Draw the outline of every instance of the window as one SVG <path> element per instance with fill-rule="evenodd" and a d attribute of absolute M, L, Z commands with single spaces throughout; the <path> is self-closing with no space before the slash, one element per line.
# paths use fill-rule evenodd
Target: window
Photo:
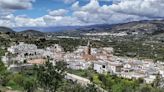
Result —
<path fill-rule="evenodd" d="M 105 68 L 105 65 L 102 65 L 102 68 Z"/>

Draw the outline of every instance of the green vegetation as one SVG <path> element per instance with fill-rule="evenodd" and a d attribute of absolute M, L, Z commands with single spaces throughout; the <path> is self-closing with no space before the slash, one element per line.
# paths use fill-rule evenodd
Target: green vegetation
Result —
<path fill-rule="evenodd" d="M 122 79 L 115 76 L 110 76 L 109 74 L 105 75 L 100 74 L 95 76 L 97 76 L 97 78 L 95 81 L 93 77 L 93 82 L 96 81 L 100 81 L 98 85 L 102 86 L 102 87 L 110 92 L 135 92 L 139 84 L 137 81 L 133 80 Z"/>
<path fill-rule="evenodd" d="M 8 47 L 11 41 L 9 40 L 11 39 L 7 39 L 0 36 L 0 47 Z"/>
<path fill-rule="evenodd" d="M 9 80 L 7 84 L 7 86 L 9 86 L 15 90 L 23 90 L 21 91 L 26 90 L 28 92 L 34 92 L 40 89 L 37 88 L 40 88 L 45 91 L 53 92 L 57 92 L 56 91 L 62 84 L 62 82 L 64 78 L 64 73 L 65 69 L 63 63 L 58 63 L 57 66 L 53 66 L 52 63 L 48 62 L 45 65 L 37 66 L 34 67 L 34 70 L 26 70 L 19 73 L 11 74 L 13 75 L 9 76 Z"/>
<path fill-rule="evenodd" d="M 1 49 L 0 47 L 0 57 L 4 55 L 6 51 L 5 49 Z"/>
<path fill-rule="evenodd" d="M 20 73 L 22 72 L 18 73 L 12 73 L 8 71 L 2 62 L 0 62 L 0 77 L 1 75 L 0 80 L 0 86 L 9 87 L 10 87 L 14 90 L 18 90 L 22 91 L 23 90 L 27 90 L 27 92 L 32 92 L 32 90 L 33 90 L 35 86 L 33 85 L 36 85 L 35 81 L 35 77 L 33 76 L 29 76 L 29 75 L 25 73 Z"/>
<path fill-rule="evenodd" d="M 68 81 L 66 82 L 65 83 L 61 88 L 59 88 L 58 92 L 102 92 L 98 90 L 95 85 L 91 84 L 86 85 L 88 86 L 83 86 L 79 84 Z"/>
<path fill-rule="evenodd" d="M 160 61 L 164 61 L 164 56 L 163 58 L 164 52 L 164 43 L 160 40 L 155 37 L 154 39 L 154 37 L 149 35 L 150 36 L 144 35 L 144 37 L 127 36 L 125 37 L 106 37 L 102 40 L 108 44 L 105 46 L 112 46 L 114 49 L 114 54 L 118 56 L 125 56 L 132 57 L 136 57 L 140 59 L 153 59 L 155 61 L 159 60 Z M 110 42 L 107 41 L 110 40 Z"/>
<path fill-rule="evenodd" d="M 0 88 L 3 87 L 10 87 L 14 90 L 17 90 L 30 92 L 34 92 L 38 91 L 39 92 L 45 91 L 56 92 L 54 91 L 63 92 L 100 92 L 96 89 L 95 85 L 92 85 L 82 86 L 74 82 L 70 81 L 64 79 L 64 73 L 66 69 L 64 65 L 60 64 L 53 67 L 51 63 L 46 63 L 45 65 L 36 67 L 35 68 L 34 70 L 27 70 L 20 72 L 16 73 L 12 73 L 6 69 L 6 68 L 0 59 Z M 125 56 L 143 58 L 154 59 L 154 62 L 155 61 L 159 60 L 164 61 L 164 56 L 163 58 L 164 52 L 164 45 L 163 40 L 161 41 L 152 40 L 151 38 L 147 37 L 143 37 L 139 39 L 136 39 L 132 37 L 108 37 L 101 41 L 92 41 L 92 45 L 93 47 L 97 47 L 112 46 L 115 50 L 114 54 L 120 56 Z M 159 82 L 158 77 L 152 85 L 141 84 L 143 83 L 138 80 L 130 80 L 109 75 L 110 74 L 97 74 L 94 70 L 90 69 L 86 70 L 74 70 L 68 69 L 67 71 L 74 74 L 90 79 L 92 82 L 101 87 L 109 92 L 163 92 L 164 88 L 158 88 Z M 32 38 L 24 37 L 19 35 L 15 36 L 11 36 L 9 37 L 5 35 L 4 34 L 2 38 L 0 35 L 0 56 L 4 55 L 6 51 L 6 47 L 10 46 L 14 41 L 14 43 L 23 42 L 32 44 L 36 44 L 39 48 L 44 48 L 48 46 L 52 46 L 54 44 L 58 44 L 62 46 L 66 52 L 75 50 L 79 45 L 87 45 L 87 40 L 69 39 L 63 39 L 47 40 L 43 38 Z M 107 42 L 110 38 L 111 42 Z"/>
<path fill-rule="evenodd" d="M 69 70 L 68 72 L 79 75 L 80 76 L 90 79 L 93 83 L 101 87 L 109 92 L 163 92 L 163 90 L 164 88 L 158 88 L 157 86 L 153 86 L 158 84 L 158 81 L 155 81 L 152 85 L 143 84 L 143 81 L 141 79 L 137 80 L 132 80 L 123 78 L 119 78 L 119 77 L 107 74 L 99 74 L 95 72 L 94 71 L 89 69 L 90 70 Z M 85 75 L 89 74 L 88 75 L 88 76 Z M 156 79 L 158 80 L 158 78 Z M 91 75 L 93 76 L 90 76 Z"/>
<path fill-rule="evenodd" d="M 69 73 L 77 75 L 83 77 L 90 79 L 91 79 L 94 74 L 96 74 L 96 72 L 92 69 L 83 70 L 79 70 L 67 69 L 67 73 L 68 71 Z"/>
<path fill-rule="evenodd" d="M 134 57 L 143 58 L 152 59 L 156 61 L 157 60 L 163 61 L 164 59 L 163 54 L 164 56 L 164 47 L 163 49 L 162 44 L 148 44 L 144 43 L 147 45 L 142 44 L 145 42 L 123 42 L 119 43 L 116 43 L 118 44 L 114 46 L 115 52 L 116 53 L 118 54 L 116 55 L 127 56 Z"/>
<path fill-rule="evenodd" d="M 9 90 L 4 88 L 7 87 L 11 87 L 12 90 L 18 90 L 22 92 L 24 91 L 29 92 L 68 92 L 99 92 L 95 85 L 89 84 L 91 85 L 83 86 L 81 85 L 71 81 L 67 80 L 64 79 L 65 73 L 66 68 L 65 63 L 61 62 L 58 62 L 55 67 L 54 65 L 53 67 L 52 63 L 48 62 L 46 64 L 38 66 L 35 66 L 34 69 L 30 70 L 26 70 L 16 73 L 12 73 L 8 71 L 2 62 L 0 62 L 0 88 L 2 87 L 5 89 L 1 91 L 5 91 Z"/>
<path fill-rule="evenodd" d="M 63 62 L 58 62 L 54 67 L 53 64 L 48 61 L 49 62 L 45 62 L 47 63 L 43 66 L 42 65 L 38 67 L 36 67 L 36 76 L 39 86 L 44 89 L 45 92 L 47 91 L 50 92 L 56 92 L 59 87 L 61 86 L 65 76 L 65 72 L 66 66 Z"/>

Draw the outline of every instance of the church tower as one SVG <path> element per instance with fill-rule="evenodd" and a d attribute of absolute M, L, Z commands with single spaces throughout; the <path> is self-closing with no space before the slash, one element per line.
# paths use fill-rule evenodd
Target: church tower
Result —
<path fill-rule="evenodd" d="M 85 53 L 87 55 L 91 55 L 91 48 L 90 41 L 88 41 L 87 47 Z"/>
<path fill-rule="evenodd" d="M 91 54 L 92 53 L 91 50 L 91 45 L 89 40 L 87 46 L 85 49 L 85 54 L 83 55 L 83 59 L 85 59 L 87 61 L 92 61 L 96 60 L 96 57 Z"/>

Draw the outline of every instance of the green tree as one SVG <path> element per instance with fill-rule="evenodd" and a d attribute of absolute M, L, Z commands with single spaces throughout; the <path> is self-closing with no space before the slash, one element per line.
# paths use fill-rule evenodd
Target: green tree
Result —
<path fill-rule="evenodd" d="M 158 75 L 157 73 L 156 78 L 154 81 L 152 85 L 154 86 L 152 87 L 159 87 L 160 85 L 161 77 L 159 73 Z"/>
<path fill-rule="evenodd" d="M 5 86 L 9 80 L 8 80 L 7 76 L 11 74 L 7 71 L 7 69 L 3 63 L 3 62 L 0 61 L 0 85 Z"/>
<path fill-rule="evenodd" d="M 85 87 L 85 92 L 98 92 L 98 90 L 94 84 L 88 84 L 86 88 Z"/>
<path fill-rule="evenodd" d="M 124 88 L 124 87 L 121 83 L 119 84 L 114 84 L 112 87 L 112 92 L 123 92 Z"/>
<path fill-rule="evenodd" d="M 142 86 L 139 91 L 140 92 L 152 92 L 152 87 L 149 85 L 142 85 Z"/>
<path fill-rule="evenodd" d="M 0 61 L 0 74 L 6 71 L 6 68 L 2 61 Z"/>
<path fill-rule="evenodd" d="M 27 78 L 25 79 L 24 79 L 23 83 L 22 87 L 23 85 L 24 90 L 26 90 L 28 92 L 35 92 L 33 91 L 37 88 L 35 79 L 31 78 Z"/>
<path fill-rule="evenodd" d="M 47 61 L 44 65 L 38 66 L 36 69 L 36 74 L 39 85 L 46 91 L 49 92 L 55 92 L 61 85 L 65 76 L 65 72 L 66 68 L 65 64 L 62 62 L 57 62 L 55 66 L 53 66 L 53 64 L 51 62 Z"/>

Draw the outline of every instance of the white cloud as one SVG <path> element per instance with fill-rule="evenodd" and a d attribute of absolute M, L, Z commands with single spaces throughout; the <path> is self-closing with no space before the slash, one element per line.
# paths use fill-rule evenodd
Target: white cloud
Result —
<path fill-rule="evenodd" d="M 91 0 L 90 3 L 89 3 L 81 8 L 82 11 L 88 11 L 92 13 L 99 12 L 97 11 L 100 7 L 99 2 L 96 0 Z"/>
<path fill-rule="evenodd" d="M 81 21 L 74 17 L 66 16 L 55 16 L 45 15 L 44 17 L 43 15 L 44 22 L 45 22 L 47 26 L 70 26 L 73 25 L 71 26 L 76 25 L 82 25 L 83 23 Z"/>
<path fill-rule="evenodd" d="M 3 26 L 15 27 L 32 26 L 58 26 L 85 25 L 108 23 L 109 24 L 120 23 L 140 20 L 151 19 L 146 16 L 149 15 L 154 15 L 150 12 L 149 14 L 149 11 L 145 11 L 146 15 L 143 13 L 142 9 L 144 9 L 148 10 L 148 8 L 149 6 L 151 10 L 152 9 L 152 12 L 157 12 L 159 11 L 158 8 L 156 10 L 152 8 L 146 2 L 154 1 L 155 0 L 143 0 L 145 3 L 143 3 L 141 4 L 139 9 L 135 9 L 136 8 L 137 8 L 139 2 L 138 2 L 136 6 L 132 4 L 134 3 L 133 2 L 128 4 L 124 3 L 129 1 L 125 0 L 121 1 L 118 1 L 119 3 L 111 5 L 104 5 L 102 6 L 100 5 L 98 0 L 89 0 L 91 1 L 87 4 L 83 6 L 80 6 L 80 2 L 78 1 L 72 4 L 72 10 L 69 11 L 69 10 L 64 9 L 52 10 L 47 13 L 47 15 L 44 15 L 38 18 L 30 18 L 25 15 L 17 16 L 15 16 L 11 13 L 15 10 L 11 10 L 7 12 L 4 12 L 3 16 L 1 12 L 0 16 L 0 25 Z M 72 13 L 72 15 L 68 16 L 67 13 L 71 11 Z M 28 1 L 30 1 L 26 3 L 31 3 L 31 0 L 26 0 Z M 157 7 L 156 4 L 155 5 L 151 5 L 153 7 Z M 144 16 L 141 16 L 140 12 L 144 14 Z M 136 11 L 138 12 L 133 12 L 134 8 Z M 157 6 L 160 7 L 164 7 L 161 5 Z M 163 16 L 158 13 L 159 15 L 157 16 Z M 130 6 L 134 6 L 132 7 L 130 9 Z M 143 7 L 144 5 L 144 8 L 141 8 L 141 6 Z M 138 1 L 141 1 L 142 0 L 138 0 Z M 31 7 L 30 5 L 29 9 Z M 161 14 L 163 14 L 162 11 Z M 135 0 L 132 1 L 137 1 Z M 162 0 L 158 0 L 160 1 Z"/>
<path fill-rule="evenodd" d="M 15 16 L 13 14 L 16 10 L 25 9 L 31 9 L 32 7 L 32 2 L 35 2 L 35 0 L 0 0 L 0 26 L 7 26 L 11 27 L 16 26 L 16 23 L 14 19 L 15 19 Z"/>
<path fill-rule="evenodd" d="M 30 18 L 25 15 L 19 16 L 15 16 L 13 14 L 5 16 L 3 19 L 0 19 L 0 24 L 1 26 L 14 27 L 26 27 L 41 26 L 66 26 L 81 25 L 83 24 L 84 26 L 83 22 L 82 22 L 76 18 L 75 17 L 65 16 L 57 16 L 45 15 L 41 17 L 37 18 Z"/>
<path fill-rule="evenodd" d="M 76 1 L 77 0 L 64 0 L 64 3 L 72 3 Z"/>
<path fill-rule="evenodd" d="M 15 27 L 31 26 L 46 26 L 46 25 L 42 17 L 36 18 L 35 19 L 24 16 L 26 15 L 19 16 L 15 16 L 12 14 L 8 14 L 10 15 L 4 16 L 4 17 L 0 19 L 0 26 Z"/>
<path fill-rule="evenodd" d="M 72 7 L 71 5 L 72 10 L 79 10 L 80 6 L 79 8 L 79 1 L 76 2 L 72 4 Z"/>
<path fill-rule="evenodd" d="M 110 8 L 111 9 L 114 11 L 122 13 L 130 14 L 135 15 L 141 16 L 152 17 L 156 18 L 161 17 L 163 17 L 164 19 L 164 10 L 163 12 L 164 6 L 164 0 L 122 0 L 120 3 L 111 5 Z"/>
<path fill-rule="evenodd" d="M 34 0 L 0 0 L 0 7 L 4 9 L 15 9 L 13 10 L 18 9 L 28 9 L 32 8 L 32 2 L 36 1 Z"/>
<path fill-rule="evenodd" d="M 17 27 L 28 26 L 45 26 L 46 25 L 42 17 L 41 17 L 34 19 L 25 17 L 17 16 L 14 18 L 15 24 L 14 22 L 15 25 L 13 26 Z"/>
<path fill-rule="evenodd" d="M 61 9 L 57 10 L 49 11 L 49 15 L 54 16 L 63 16 L 67 14 L 68 12 L 69 11 L 64 9 Z"/>
<path fill-rule="evenodd" d="M 63 2 L 66 4 L 70 4 L 76 2 L 78 0 L 54 0 L 52 1 Z"/>
<path fill-rule="evenodd" d="M 91 0 L 90 3 L 86 4 L 85 6 L 81 6 L 81 8 L 78 3 L 79 2 L 74 3 L 72 7 L 72 8 L 77 7 L 78 7 L 78 9 L 74 9 L 75 11 L 73 12 L 73 16 L 80 20 L 81 21 L 87 24 L 99 24 L 106 23 L 110 24 L 117 23 L 127 22 L 136 20 L 147 19 L 146 17 L 142 17 L 134 15 L 129 15 L 115 12 L 110 9 L 110 5 L 108 6 L 106 5 L 100 6 L 98 1 L 96 0 Z"/>

